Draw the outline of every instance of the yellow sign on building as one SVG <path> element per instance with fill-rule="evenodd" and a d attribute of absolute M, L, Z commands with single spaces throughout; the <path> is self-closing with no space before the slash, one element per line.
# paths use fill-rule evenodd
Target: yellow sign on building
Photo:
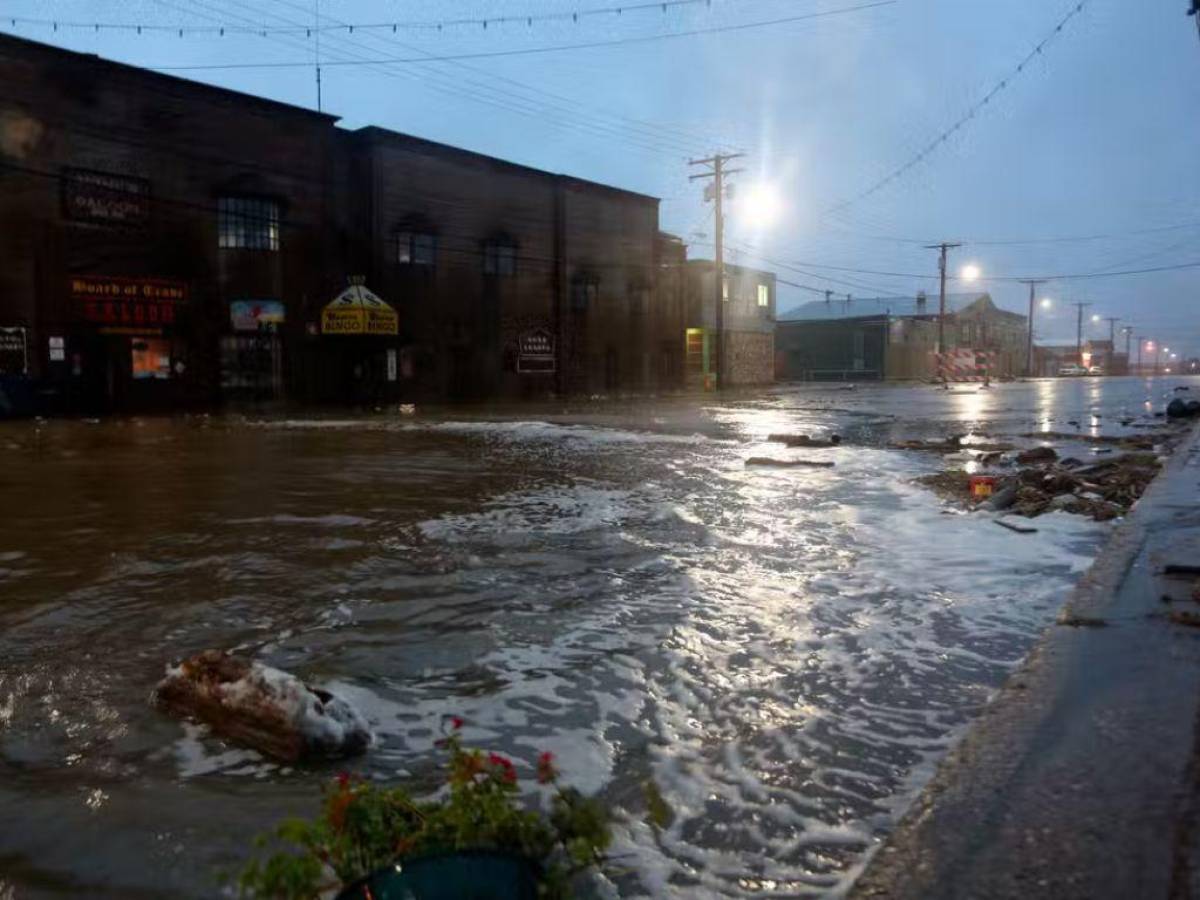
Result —
<path fill-rule="evenodd" d="M 351 284 L 321 311 L 321 330 L 324 334 L 347 335 L 396 335 L 398 331 L 398 315 L 394 309 L 356 280 L 352 280 Z"/>

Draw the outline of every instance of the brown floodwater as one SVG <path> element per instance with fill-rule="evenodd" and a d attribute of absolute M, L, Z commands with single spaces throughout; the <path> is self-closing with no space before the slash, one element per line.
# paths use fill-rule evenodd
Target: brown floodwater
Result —
<path fill-rule="evenodd" d="M 788 896 L 825 894 L 845 885 L 980 705 L 1045 627 L 1109 527 L 1060 514 L 1041 518 L 1036 540 L 999 529 L 983 517 L 951 514 L 910 479 L 944 465 L 941 459 L 885 449 L 890 438 L 1063 429 L 1069 420 L 1104 430 L 1159 403 L 1170 384 L 1129 379 L 1079 379 L 941 392 L 924 387 L 790 388 L 722 397 L 327 416 L 229 416 L 0 423 L 0 898 L 215 896 L 221 875 L 243 864 L 253 836 L 284 816 L 315 810 L 318 787 L 338 766 L 280 766 L 153 710 L 147 698 L 169 662 L 204 648 L 236 648 L 342 694 L 370 719 L 377 741 L 350 769 L 381 780 L 430 779 L 442 716 L 463 716 L 467 741 L 531 761 L 541 748 L 557 753 L 567 778 L 604 797 L 618 820 L 616 862 L 595 891 L 620 896 Z M 803 452 L 765 443 L 774 431 L 840 432 L 844 447 Z M 828 458 L 833 469 L 752 469 L 743 460 L 758 455 Z M 649 825 L 643 785 L 652 780 L 672 811 L 668 827 Z"/>

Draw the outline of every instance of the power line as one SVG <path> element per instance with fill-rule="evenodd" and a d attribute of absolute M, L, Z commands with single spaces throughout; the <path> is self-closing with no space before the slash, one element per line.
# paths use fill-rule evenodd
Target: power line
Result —
<path fill-rule="evenodd" d="M 956 121 L 910 159 L 860 193 L 825 210 L 821 215 L 827 215 L 844 209 L 874 194 L 918 165 L 989 104 L 994 97 L 1009 86 L 1012 80 L 1022 73 L 1031 61 L 1058 35 L 1072 18 L 1081 13 L 1088 0 L 1080 0 L 1034 48 L 1004 77 L 999 81 L 978 101 L 974 104 Z"/>
<path fill-rule="evenodd" d="M 471 27 L 486 30 L 494 26 L 517 24 L 530 27 L 535 23 L 551 21 L 570 21 L 577 24 L 581 19 L 601 16 L 614 17 L 656 9 L 664 13 L 670 9 L 687 6 L 711 6 L 711 0 L 661 0 L 656 2 L 587 8 L 548 13 L 511 14 L 491 17 L 436 20 L 403 20 L 306 26 L 298 25 L 259 28 L 235 23 L 204 26 L 178 26 L 155 23 L 104 22 L 5 16 L 0 18 L 9 22 L 11 27 L 27 26 L 42 27 L 58 30 L 118 31 L 142 34 L 177 33 L 180 37 L 196 35 L 254 35 L 303 34 L 307 37 L 327 32 L 384 31 L 413 30 L 442 32 L 447 29 Z"/>
<path fill-rule="evenodd" d="M 831 17 L 892 5 L 899 0 L 875 0 L 875 2 L 776 19 L 657 34 L 579 43 L 493 51 L 485 51 L 451 54 L 336 61 L 323 64 L 343 66 L 422 63 L 531 55 L 648 43 L 672 39 L 747 30 Z M 198 64 L 179 66 L 146 66 L 151 69 L 163 71 L 216 70 L 278 68 L 307 68 L 313 65 L 311 61 L 283 61 L 279 62 L 249 62 L 214 64 Z"/>
<path fill-rule="evenodd" d="M 609 139 L 618 138 L 626 145 L 655 155 L 681 153 L 681 148 L 637 134 L 623 135 L 615 130 L 617 126 L 590 122 L 568 112 L 546 114 L 545 103 L 508 93 L 489 85 L 480 85 L 489 95 L 474 91 L 462 83 L 461 79 L 450 82 L 421 78 L 421 82 L 434 91 L 502 109 L 536 119 L 543 124 L 561 129 Z M 327 39 L 326 47 L 332 41 L 336 41 L 333 51 L 343 59 L 366 60 L 362 55 L 351 50 L 342 49 L 342 44 L 359 47 L 357 43 L 343 39 Z M 393 78 L 420 78 L 412 70 L 389 69 L 382 65 L 373 65 L 380 75 Z M 222 8 L 196 0 L 192 0 L 193 5 L 248 22 L 255 20 L 227 12 Z M 162 5 L 208 19 L 212 16 L 162 0 L 156 0 Z M 268 37 L 273 41 L 289 46 L 302 39 L 283 37 Z M 415 69 L 427 71 L 441 79 L 441 74 L 427 65 L 416 65 Z M 275 14 L 274 18 L 287 22 L 291 21 Z"/>
<path fill-rule="evenodd" d="M 552 102 L 507 93 L 510 98 L 551 109 L 560 119 L 564 116 L 579 119 L 582 123 L 600 129 L 624 129 L 635 139 L 654 142 L 673 152 L 693 153 L 697 148 L 707 145 L 709 139 L 679 130 L 639 121 L 618 113 L 599 111 L 600 116 L 608 118 L 611 122 L 592 120 L 580 114 L 578 101 L 514 79 L 463 63 L 452 63 L 457 68 L 486 77 L 487 82 L 471 81 L 466 83 L 504 97 L 506 92 L 494 85 L 497 80 L 512 85 L 520 90 L 550 98 Z M 388 36 L 369 34 L 365 36 L 388 45 L 394 45 L 413 52 L 426 52 Z M 306 13 L 304 6 L 289 0 L 274 0 L 279 4 Z M 368 52 L 368 48 L 360 42 L 340 38 L 340 44 L 348 44 Z M 425 67 L 430 71 L 440 71 L 432 67 Z M 339 19 L 331 19 L 334 23 L 341 24 Z"/>
<path fill-rule="evenodd" d="M 1168 232 L 1193 228 L 1200 228 L 1200 220 L 1177 224 L 1118 232 L 1103 233 L 1084 235 L 1007 239 L 986 239 L 964 238 L 964 242 L 976 246 L 1012 246 L 1040 244 L 1085 242 L 1115 239 Z M 917 245 L 924 245 L 930 243 L 930 239 L 924 238 L 878 235 L 842 230 L 839 233 L 859 238 Z"/>

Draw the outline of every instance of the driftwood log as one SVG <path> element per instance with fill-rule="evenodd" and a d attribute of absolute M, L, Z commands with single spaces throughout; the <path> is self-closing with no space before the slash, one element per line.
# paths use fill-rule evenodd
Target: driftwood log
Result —
<path fill-rule="evenodd" d="M 155 706 L 172 715 L 202 722 L 218 734 L 281 761 L 294 762 L 307 759 L 334 758 L 364 752 L 372 738 L 366 722 L 352 706 L 329 692 L 310 686 L 286 672 L 218 650 L 207 650 L 183 661 L 179 666 L 168 668 L 166 677 L 157 685 L 152 698 Z"/>
<path fill-rule="evenodd" d="M 834 467 L 835 463 L 831 461 L 801 460 L 778 459 L 762 457 L 750 457 L 745 460 L 745 466 L 801 467 L 821 467 L 825 468 Z"/>

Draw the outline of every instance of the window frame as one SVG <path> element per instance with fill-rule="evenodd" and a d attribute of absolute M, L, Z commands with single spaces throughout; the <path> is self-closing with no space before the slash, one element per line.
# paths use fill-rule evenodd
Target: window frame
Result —
<path fill-rule="evenodd" d="M 757 287 L 757 306 L 761 309 L 770 309 L 770 290 L 769 285 L 765 282 L 758 282 Z"/>
<path fill-rule="evenodd" d="M 587 313 L 599 298 L 599 289 L 600 281 L 598 277 L 590 275 L 580 275 L 572 279 L 570 296 L 571 310 L 576 313 Z"/>
<path fill-rule="evenodd" d="M 274 198 L 255 195 L 229 194 L 218 197 L 217 208 L 218 249 L 279 252 L 281 243 L 281 203 Z"/>
<path fill-rule="evenodd" d="M 499 237 L 486 240 L 483 245 L 482 256 L 482 269 L 484 275 L 496 277 L 513 277 L 517 275 L 517 243 L 506 237 Z"/>
<path fill-rule="evenodd" d="M 399 229 L 394 233 L 395 245 L 395 261 L 398 265 L 430 268 L 436 265 L 438 246 L 437 234 L 427 229 L 411 227 Z M 422 249 L 428 252 L 426 257 L 422 253 Z"/>

